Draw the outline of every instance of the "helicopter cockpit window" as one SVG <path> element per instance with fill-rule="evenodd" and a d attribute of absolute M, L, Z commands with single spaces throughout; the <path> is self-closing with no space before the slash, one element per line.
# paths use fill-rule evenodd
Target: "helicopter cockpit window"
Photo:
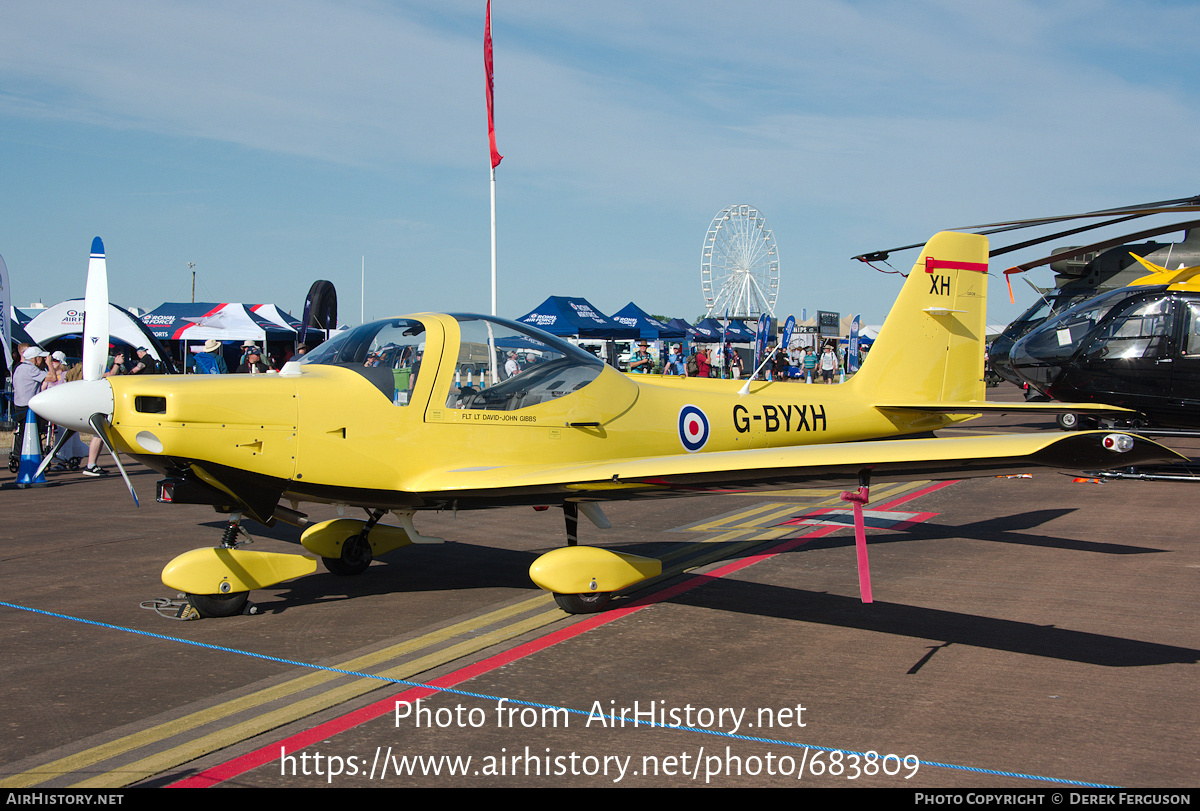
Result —
<path fill-rule="evenodd" d="M 1111 360 L 1144 358 L 1151 359 L 1166 357 L 1172 354 L 1171 341 L 1173 335 L 1172 302 L 1169 297 L 1133 302 L 1127 311 L 1119 313 L 1104 325 L 1087 349 L 1086 356 L 1090 358 L 1103 358 Z"/>
<path fill-rule="evenodd" d="M 1188 357 L 1200 357 L 1200 301 L 1188 301 L 1186 308 L 1186 327 L 1183 337 L 1182 355 Z"/>
<path fill-rule="evenodd" d="M 582 389 L 601 373 L 604 364 L 593 356 L 557 338 L 526 328 L 518 323 L 478 316 L 457 316 L 460 329 L 460 347 L 447 404 L 450 408 L 512 411 L 550 401 Z"/>
<path fill-rule="evenodd" d="M 1126 302 L 1132 296 L 1140 296 L 1146 292 L 1146 288 L 1122 288 L 1099 296 L 1069 309 L 1040 326 L 1024 339 L 1020 354 L 1034 359 L 1040 363 L 1060 363 L 1073 356 L 1082 344 L 1088 341 L 1110 311 Z"/>
<path fill-rule="evenodd" d="M 330 365 L 349 369 L 367 378 L 396 405 L 403 406 L 408 404 L 419 374 L 425 346 L 425 327 L 420 321 L 405 319 L 390 319 L 366 324 L 338 335 L 303 357 L 300 363 Z"/>

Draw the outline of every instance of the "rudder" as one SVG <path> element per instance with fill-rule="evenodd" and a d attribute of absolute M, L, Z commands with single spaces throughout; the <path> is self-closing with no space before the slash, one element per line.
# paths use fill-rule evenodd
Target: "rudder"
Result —
<path fill-rule="evenodd" d="M 988 261 L 988 242 L 985 236 L 941 231 L 926 243 L 859 372 L 849 381 L 873 397 L 914 402 L 984 400 L 983 359 L 986 325 L 986 296 Z"/>

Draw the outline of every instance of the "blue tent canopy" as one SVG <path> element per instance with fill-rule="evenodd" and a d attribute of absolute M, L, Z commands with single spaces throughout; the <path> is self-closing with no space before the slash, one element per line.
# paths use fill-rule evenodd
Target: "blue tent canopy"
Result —
<path fill-rule="evenodd" d="M 582 298 L 550 296 L 534 310 L 516 320 L 521 323 L 536 327 L 557 336 L 574 336 L 607 339 L 620 338 L 638 338 L 637 330 L 614 322 Z"/>
<path fill-rule="evenodd" d="M 637 337 L 646 340 L 679 339 L 686 337 L 686 330 L 671 326 L 641 310 L 635 303 L 631 302 L 612 316 L 612 320 L 623 326 L 633 328 L 638 331 Z"/>
<path fill-rule="evenodd" d="M 723 328 L 721 321 L 715 318 L 707 318 L 694 326 L 693 330 L 703 337 L 698 337 L 697 340 L 713 343 L 720 343 L 722 339 L 722 332 L 724 331 L 726 343 L 746 343 L 755 341 L 755 334 L 738 321 L 732 319 L 727 328 Z"/>
<path fill-rule="evenodd" d="M 684 320 L 679 318 L 673 318 L 667 323 L 671 328 L 681 330 L 685 339 L 690 340 L 695 340 L 694 328 Z"/>

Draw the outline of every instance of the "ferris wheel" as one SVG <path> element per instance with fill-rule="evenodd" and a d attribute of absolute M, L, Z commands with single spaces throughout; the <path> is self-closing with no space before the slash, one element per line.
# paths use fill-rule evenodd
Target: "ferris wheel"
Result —
<path fill-rule="evenodd" d="M 724 209 L 715 216 L 708 229 L 702 250 L 701 271 L 702 291 L 708 316 L 728 314 L 740 318 L 754 318 L 764 313 L 774 316 L 779 284 L 779 267 L 777 247 L 772 231 L 761 212 L 749 205 L 734 205 Z"/>

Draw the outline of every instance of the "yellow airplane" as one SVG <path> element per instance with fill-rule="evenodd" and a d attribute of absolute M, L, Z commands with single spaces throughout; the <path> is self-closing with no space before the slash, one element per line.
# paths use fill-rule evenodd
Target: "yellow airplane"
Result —
<path fill-rule="evenodd" d="M 513 505 L 561 505 L 566 515 L 568 544 L 536 559 L 530 577 L 571 613 L 598 611 L 613 593 L 661 572 L 659 561 L 575 544 L 579 511 L 603 527 L 600 502 L 833 482 L 861 489 L 849 499 L 856 503 L 861 580 L 867 572 L 860 510 L 871 482 L 913 478 L 952 479 L 1046 466 L 1069 469 L 1101 469 L 1180 459 L 1177 454 L 1140 437 L 1120 432 L 1034 433 L 960 438 L 910 438 L 988 411 L 1083 411 L 1109 407 L 1077 404 L 989 404 L 984 401 L 983 359 L 988 251 L 986 237 L 943 231 L 926 244 L 861 370 L 843 385 L 833 386 L 733 381 L 623 374 L 558 338 L 521 324 L 486 316 L 424 313 L 368 323 L 339 335 L 275 375 L 114 376 L 59 385 L 37 396 L 31 405 L 39 415 L 76 430 L 97 430 L 111 448 L 163 473 L 158 500 L 211 505 L 231 518 L 221 545 L 187 552 L 169 563 L 161 576 L 165 585 L 186 593 L 201 616 L 222 616 L 242 612 L 249 591 L 316 571 L 314 556 L 247 551 L 238 545 L 241 518 L 303 524 L 302 501 L 363 507 L 366 520 L 341 518 L 307 527 L 300 542 L 335 574 L 359 574 L 377 556 L 411 543 L 436 542 L 417 533 L 412 518 L 419 510 L 467 510 Z M 397 525 L 378 523 L 391 512 Z"/>

